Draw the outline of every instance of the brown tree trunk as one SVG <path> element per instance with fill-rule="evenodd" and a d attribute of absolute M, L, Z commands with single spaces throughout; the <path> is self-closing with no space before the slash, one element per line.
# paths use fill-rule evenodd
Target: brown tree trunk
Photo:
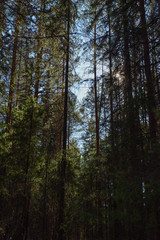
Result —
<path fill-rule="evenodd" d="M 97 32 L 96 34 L 97 28 L 96 24 L 95 22 L 94 29 L 94 94 L 95 100 L 94 98 L 95 104 L 95 112 L 96 130 L 96 157 L 97 155 L 96 164 L 98 169 L 100 166 L 99 162 L 100 164 L 99 158 L 98 158 L 100 154 L 99 133 L 99 117 L 98 106 L 97 81 Z M 96 207 L 97 221 L 96 225 L 95 234 L 96 239 L 101 239 L 103 238 L 102 219 L 101 209 L 102 205 L 101 200 L 101 179 L 100 173 L 97 174 L 96 185 L 96 200 L 95 198 L 96 203 Z M 96 15 L 96 10 L 95 12 L 95 17 Z"/>
<path fill-rule="evenodd" d="M 18 19 L 16 19 L 15 30 L 15 36 L 13 50 L 12 62 L 11 71 L 11 75 L 10 84 L 9 93 L 8 106 L 6 122 L 7 124 L 11 124 L 12 120 L 13 101 L 15 88 L 15 75 L 17 60 L 17 56 L 18 40 L 18 34 L 19 32 L 18 27 L 19 23 L 18 25 Z"/>
<path fill-rule="evenodd" d="M 69 115 L 68 124 L 68 135 L 67 133 L 68 137 L 68 151 L 70 147 L 70 123 L 71 125 L 70 121 L 70 117 Z"/>
<path fill-rule="evenodd" d="M 109 95 L 110 99 L 110 111 L 111 115 L 110 119 L 111 135 L 111 144 L 113 150 L 114 144 L 114 131 L 113 116 L 113 81 L 112 66 L 112 59 L 111 44 L 111 28 L 110 13 L 110 5 L 109 3 L 108 10 L 108 19 L 109 35 L 109 64 L 110 80 L 110 97 Z"/>
<path fill-rule="evenodd" d="M 48 156 L 47 156 L 45 164 L 45 180 L 44 184 L 43 197 L 43 212 L 42 227 L 42 240 L 46 240 L 47 238 L 47 193 L 48 177 L 48 167 L 49 163 Z"/>
<path fill-rule="evenodd" d="M 155 105 L 154 87 L 151 71 L 150 61 L 149 48 L 148 35 L 146 27 L 146 20 L 144 4 L 144 0 L 139 0 L 140 8 L 140 12 L 142 28 L 143 28 L 142 36 L 144 52 L 145 71 L 147 84 L 148 102 L 149 123 L 149 124 L 151 143 L 155 141 L 156 135 L 156 125 L 155 114 L 154 112 L 156 104 Z"/>
<path fill-rule="evenodd" d="M 42 31 L 41 26 L 42 16 L 40 16 L 40 23 L 39 27 L 38 40 L 38 51 L 37 56 L 36 69 L 35 78 L 36 76 L 35 90 L 35 94 L 34 96 L 37 101 L 38 99 L 39 90 L 40 74 L 41 76 L 40 72 L 40 68 L 42 60 L 43 46 L 42 48 L 41 35 L 42 35 L 41 32 Z M 41 13 L 43 9 L 43 0 L 41 0 Z"/>
<path fill-rule="evenodd" d="M 25 176 L 24 193 L 24 199 L 23 216 L 23 230 L 22 234 L 23 240 L 27 240 L 28 238 L 29 220 L 30 209 L 31 191 L 31 186 L 29 172 L 30 167 L 30 163 L 31 159 L 30 160 L 31 150 L 31 144 L 33 132 L 33 112 L 34 110 L 32 105 L 32 108 L 30 118 L 29 139 L 28 137 L 28 150 L 26 162 L 25 171 Z"/>
<path fill-rule="evenodd" d="M 20 86 L 21 72 L 22 59 L 22 55 L 20 52 L 19 63 L 18 76 L 17 81 L 16 96 L 16 107 L 18 107 L 19 103 L 19 94 Z M 21 47 L 21 52 L 22 50 L 22 45 Z"/>
<path fill-rule="evenodd" d="M 42 240 L 46 240 L 47 238 L 47 200 L 48 192 L 47 194 L 48 178 L 48 174 L 49 162 L 50 160 L 48 155 L 49 154 L 47 154 L 45 162 L 45 176 L 44 181 L 43 198 L 43 207 L 42 227 Z M 46 151 L 45 144 L 46 139 L 47 135 L 47 130 L 46 132 L 45 125 L 46 124 L 48 117 L 48 113 L 49 109 L 48 108 L 49 98 L 50 80 L 50 71 L 48 71 L 47 81 L 46 83 L 45 92 L 46 90 L 45 97 L 45 113 L 43 121 L 43 131 L 42 146 L 42 150 L 43 148 L 45 152 Z M 49 148 L 47 151 L 47 153 L 49 152 Z"/>
<path fill-rule="evenodd" d="M 136 139 L 135 120 L 135 113 L 133 101 L 132 90 L 132 84 L 133 78 L 132 80 L 131 65 L 130 54 L 129 47 L 128 26 L 128 22 L 127 9 L 126 9 L 123 14 L 123 23 L 124 31 L 123 35 L 124 41 L 124 62 L 125 82 L 125 93 L 126 97 L 125 101 L 126 105 L 126 112 L 127 120 L 126 118 L 127 124 L 127 129 L 126 127 L 128 138 L 128 153 L 129 153 L 128 157 L 129 157 L 131 161 L 131 162 L 129 163 L 134 164 L 135 160 L 136 148 Z M 123 7 L 124 6 L 126 6 L 126 0 L 122 0 Z"/>
<path fill-rule="evenodd" d="M 129 176 L 132 178 L 132 176 L 136 173 L 137 167 L 137 140 L 137 130 L 135 126 L 135 113 L 133 100 L 132 91 L 132 86 L 133 82 L 131 68 L 130 50 L 129 47 L 129 39 L 128 32 L 129 34 L 128 17 L 128 10 L 126 6 L 126 0 L 122 0 L 122 5 L 124 9 L 123 16 L 123 30 L 124 52 L 124 64 L 125 86 L 125 102 L 126 120 L 125 118 L 126 124 L 126 135 L 128 138 L 126 142 L 126 146 L 125 147 L 127 151 L 127 156 L 128 160 L 127 169 L 126 168 L 124 169 L 128 171 Z M 132 224 L 130 218 L 129 221 L 123 221 L 125 222 L 117 221 L 119 222 L 118 226 L 119 230 L 118 229 L 119 234 L 123 234 L 123 232 L 128 239 L 132 239 Z M 129 198 L 126 204 L 126 208 L 128 213 L 132 214 L 131 207 L 130 199 Z M 115 207 L 118 208 L 118 206 Z"/>
<path fill-rule="evenodd" d="M 95 112 L 96 128 L 96 155 L 98 156 L 100 151 L 99 142 L 99 120 L 98 111 L 97 96 L 97 61 L 96 56 L 97 58 L 96 53 L 97 55 L 96 48 L 96 25 L 95 23 L 94 30 L 94 83 L 95 99 Z"/>
<path fill-rule="evenodd" d="M 36 71 L 36 77 L 35 90 L 35 94 L 34 96 L 37 101 L 38 99 L 39 89 L 40 75 L 40 66 L 42 61 L 42 57 L 43 47 L 40 47 L 40 40 L 38 40 L 38 52 L 37 56 Z"/>
<path fill-rule="evenodd" d="M 26 39 L 25 44 L 25 53 L 24 66 L 24 70 L 26 74 L 25 75 L 24 81 L 25 89 L 24 96 L 23 96 L 25 100 L 27 95 L 28 97 L 30 93 L 31 84 L 32 84 L 30 79 L 29 76 L 29 70 L 28 72 L 29 66 L 29 52 L 30 48 L 29 44 L 30 44 L 28 40 L 29 39 Z"/>
<path fill-rule="evenodd" d="M 64 229 L 65 217 L 64 213 L 65 207 L 65 191 L 66 171 L 66 165 L 67 161 L 66 157 L 67 135 L 67 123 L 68 103 L 68 89 L 69 69 L 69 63 L 70 39 L 70 0 L 67 0 L 65 3 L 66 10 L 67 24 L 67 37 L 66 56 L 66 63 L 65 82 L 65 87 L 64 106 L 64 110 L 63 115 L 64 113 L 63 126 L 63 146 L 62 159 L 60 165 L 60 181 L 59 200 L 59 213 L 58 218 L 59 216 L 58 223 L 58 240 L 65 240 L 66 238 Z"/>
<path fill-rule="evenodd" d="M 61 102 L 61 104 L 60 111 L 61 109 L 60 116 L 60 121 L 61 125 L 60 123 L 59 136 L 59 150 L 63 149 L 62 148 L 62 127 L 60 126 L 63 126 L 63 118 L 62 120 L 63 112 L 63 105 Z M 62 87 L 61 94 L 63 100 L 64 94 L 63 87 L 65 79 L 65 60 L 63 56 L 63 64 L 62 79 Z"/>

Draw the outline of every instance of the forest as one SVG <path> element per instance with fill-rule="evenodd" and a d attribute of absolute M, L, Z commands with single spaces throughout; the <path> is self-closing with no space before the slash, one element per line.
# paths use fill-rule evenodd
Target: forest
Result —
<path fill-rule="evenodd" d="M 160 0 L 0 0 L 0 240 L 160 240 L 160 235 Z"/>

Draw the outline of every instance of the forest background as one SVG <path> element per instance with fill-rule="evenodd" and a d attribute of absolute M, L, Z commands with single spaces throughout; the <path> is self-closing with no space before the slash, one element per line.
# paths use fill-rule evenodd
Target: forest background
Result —
<path fill-rule="evenodd" d="M 160 0 L 84 0 L 0 0 L 0 7 L 0 239 L 5 240 L 11 239 L 16 240 L 160 240 L 160 95 Z M 80 92 L 74 88 L 85 90 L 84 98 L 80 103 L 77 98 Z M 85 74 L 77 73 L 80 65 L 85 68 Z"/>

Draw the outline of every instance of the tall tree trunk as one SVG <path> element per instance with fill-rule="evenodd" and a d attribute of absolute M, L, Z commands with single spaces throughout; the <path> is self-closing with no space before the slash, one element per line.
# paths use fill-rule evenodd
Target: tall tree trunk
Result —
<path fill-rule="evenodd" d="M 96 157 L 97 155 L 96 164 L 97 168 L 100 168 L 100 162 L 98 156 L 99 158 L 100 153 L 99 134 L 99 119 L 98 106 L 97 81 L 97 32 L 96 34 L 97 28 L 96 24 L 95 22 L 94 29 L 94 94 L 95 100 L 94 98 L 95 104 L 95 112 L 96 130 Z M 96 203 L 97 221 L 96 225 L 95 234 L 96 239 L 100 238 L 101 239 L 103 238 L 102 219 L 101 209 L 102 205 L 101 200 L 101 179 L 100 173 L 97 174 L 96 185 Z M 95 12 L 95 17 L 96 15 L 96 10 Z"/>
<path fill-rule="evenodd" d="M 60 182 L 59 201 L 59 211 L 58 230 L 58 240 L 65 240 L 66 238 L 64 229 L 65 217 L 64 213 L 65 207 L 65 191 L 66 171 L 66 165 L 67 161 L 66 156 L 67 136 L 67 123 L 68 103 L 68 89 L 69 69 L 69 63 L 70 39 L 70 0 L 66 0 L 65 3 L 66 10 L 67 24 L 67 37 L 66 56 L 66 64 L 65 83 L 65 89 L 64 104 L 64 108 L 63 131 L 63 148 L 62 157 L 60 165 Z"/>
<path fill-rule="evenodd" d="M 70 126 L 71 124 L 70 115 L 69 113 L 68 120 L 68 133 L 67 131 L 68 135 L 67 133 L 68 137 L 68 142 L 67 140 L 68 144 L 68 151 L 70 147 Z"/>
<path fill-rule="evenodd" d="M 45 163 L 45 178 L 43 193 L 43 212 L 42 227 L 42 240 L 46 240 L 47 238 L 47 193 L 48 177 L 48 170 L 49 160 L 47 155 Z"/>
<path fill-rule="evenodd" d="M 149 46 L 148 35 L 146 25 L 146 20 L 144 4 L 144 0 L 139 0 L 140 8 L 140 12 L 142 28 L 143 28 L 142 36 L 144 52 L 145 71 L 147 84 L 148 102 L 149 123 L 150 135 L 151 140 L 151 144 L 155 141 L 156 137 L 156 125 L 155 114 L 154 112 L 156 104 L 155 101 L 154 90 L 154 86 L 151 72 L 150 59 L 149 50 Z"/>
<path fill-rule="evenodd" d="M 63 118 L 62 120 L 63 112 L 63 103 L 61 103 L 60 110 L 60 122 L 61 122 L 59 132 L 59 150 L 63 149 L 62 148 L 62 128 L 61 126 L 63 126 Z M 62 79 L 62 87 L 61 94 L 63 100 L 64 94 L 63 87 L 65 79 L 65 59 L 63 55 L 63 64 Z"/>
<path fill-rule="evenodd" d="M 47 153 L 45 161 L 45 172 L 44 181 L 43 196 L 43 200 L 42 225 L 42 240 L 46 240 L 48 235 L 47 232 L 47 222 L 48 224 L 47 217 L 47 200 L 48 194 L 47 190 L 48 184 L 48 172 L 50 160 L 49 158 L 50 158 L 49 154 L 50 150 L 50 146 L 48 146 Z M 49 112 L 48 106 L 49 104 L 49 99 L 50 81 L 50 71 L 48 71 L 47 78 L 47 80 L 45 88 L 45 102 L 44 100 L 45 108 L 45 112 L 43 120 L 43 130 L 42 147 L 42 151 L 46 152 L 45 142 L 47 137 L 47 132 L 45 128 L 45 125 L 47 121 Z M 49 65 L 50 67 L 50 64 Z"/>
<path fill-rule="evenodd" d="M 39 91 L 40 75 L 40 66 L 42 61 L 42 57 L 43 47 L 41 47 L 41 43 L 39 38 L 38 41 L 38 50 L 37 59 L 36 68 L 36 72 L 35 76 L 36 78 L 35 89 L 35 93 L 34 97 L 35 97 L 37 101 L 39 96 Z"/>
<path fill-rule="evenodd" d="M 128 19 L 126 5 L 126 0 L 122 0 L 122 3 L 125 9 L 124 13 L 123 14 L 123 23 L 124 31 L 123 35 L 124 41 L 124 64 L 125 78 L 125 82 L 126 108 L 127 124 L 128 138 L 128 145 L 129 155 L 131 156 L 128 156 L 132 162 L 129 163 L 134 164 L 135 164 L 136 145 L 136 141 L 135 122 L 135 114 L 133 101 L 132 90 L 132 84 L 133 78 L 132 80 L 131 65 L 130 55 L 129 46 L 129 40 L 128 33 L 129 29 L 128 24 Z"/>
<path fill-rule="evenodd" d="M 109 65 L 110 81 L 110 97 L 109 95 L 110 99 L 110 112 L 111 116 L 110 119 L 111 135 L 111 146 L 113 150 L 114 144 L 114 131 L 113 116 L 113 81 L 112 66 L 112 59 L 111 44 L 111 28 L 110 13 L 110 4 L 109 2 L 108 9 L 108 19 L 109 35 Z"/>
<path fill-rule="evenodd" d="M 129 42 L 129 37 L 128 32 L 129 34 L 128 17 L 128 9 L 126 4 L 127 0 L 122 0 L 122 5 L 124 10 L 123 13 L 123 30 L 124 52 L 124 64 L 125 86 L 125 100 L 126 120 L 125 118 L 126 124 L 126 134 L 125 138 L 128 137 L 128 139 L 125 139 L 126 143 L 125 150 L 127 150 L 127 155 L 128 163 L 125 168 L 122 166 L 122 170 L 124 168 L 124 170 L 128 171 L 128 178 L 130 177 L 132 181 L 132 176 L 136 173 L 137 167 L 137 141 L 136 143 L 137 137 L 137 130 L 135 126 L 135 113 L 133 100 L 132 91 L 132 84 L 133 78 L 132 80 L 131 63 L 130 55 Z M 124 232 L 126 237 L 127 237 L 132 240 L 132 223 L 130 219 L 130 217 L 128 220 L 123 222 L 125 223 L 119 222 L 119 232 L 120 236 Z M 132 214 L 132 207 L 130 199 L 126 202 L 126 208 L 129 216 Z"/>
<path fill-rule="evenodd" d="M 96 43 L 96 24 L 95 22 L 94 31 L 94 83 L 95 99 L 95 112 L 96 128 L 96 155 L 98 156 L 100 151 L 99 142 L 99 119 L 98 112 L 97 93 L 97 59 L 95 58 L 97 58 L 96 54 L 97 56 L 96 48 L 97 50 Z"/>
<path fill-rule="evenodd" d="M 28 238 L 29 220 L 30 209 L 31 191 L 31 186 L 29 173 L 31 157 L 30 158 L 31 152 L 31 144 L 33 132 L 33 115 L 34 107 L 32 102 L 32 107 L 30 115 L 30 125 L 29 132 L 28 145 L 28 149 L 26 161 L 25 172 L 24 192 L 24 196 L 23 211 L 23 221 L 22 238 L 23 240 L 27 240 Z"/>
<path fill-rule="evenodd" d="M 24 99 L 26 99 L 26 95 L 27 97 L 30 93 L 31 80 L 30 82 L 29 79 L 29 70 L 28 72 L 29 66 L 29 49 L 30 51 L 29 47 L 30 48 L 28 39 L 26 39 L 25 44 L 25 53 L 24 66 L 25 76 L 24 83 L 25 87 L 23 88 L 25 88 L 24 95 Z"/>
<path fill-rule="evenodd" d="M 13 101 L 15 88 L 15 74 L 17 61 L 17 57 L 18 41 L 18 32 L 19 34 L 18 25 L 19 25 L 18 22 L 18 18 L 16 19 L 15 30 L 15 36 L 13 48 L 13 54 L 12 58 L 11 75 L 10 84 L 9 93 L 8 106 L 6 122 L 7 124 L 11 124 L 12 120 Z"/>
<path fill-rule="evenodd" d="M 39 33 L 38 34 L 38 51 L 37 55 L 36 70 L 35 77 L 36 77 L 35 81 L 36 79 L 35 86 L 35 94 L 34 96 L 37 101 L 38 99 L 39 90 L 40 74 L 40 68 L 42 60 L 43 47 L 42 46 L 41 36 L 42 34 L 41 35 L 42 27 L 41 29 L 42 20 L 42 16 L 40 15 Z M 43 0 L 41 0 L 41 13 L 44 7 L 45 9 L 45 4 L 43 8 Z"/>
<path fill-rule="evenodd" d="M 19 94 L 20 86 L 21 72 L 22 59 L 22 55 L 20 52 L 19 63 L 18 76 L 17 81 L 16 96 L 16 107 L 18 107 L 19 103 Z M 21 45 L 21 52 L 22 50 L 22 43 Z"/>

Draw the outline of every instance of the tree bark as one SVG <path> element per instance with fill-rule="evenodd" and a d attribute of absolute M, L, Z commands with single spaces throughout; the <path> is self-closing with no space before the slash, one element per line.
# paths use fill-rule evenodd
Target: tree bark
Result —
<path fill-rule="evenodd" d="M 38 40 L 38 48 L 37 61 L 36 66 L 37 64 L 36 69 L 36 77 L 35 90 L 35 94 L 34 96 L 37 101 L 39 96 L 39 94 L 38 96 L 39 92 L 39 88 L 40 76 L 40 66 L 42 61 L 42 57 L 43 47 L 40 47 L 41 43 L 40 44 L 40 40 Z"/>
<path fill-rule="evenodd" d="M 144 52 L 145 70 L 146 79 L 147 83 L 148 104 L 149 123 L 150 135 L 151 140 L 151 144 L 155 141 L 156 137 L 156 125 L 155 114 L 154 112 L 156 104 L 155 101 L 154 90 L 154 86 L 151 72 L 150 59 L 149 50 L 149 46 L 148 35 L 146 25 L 146 20 L 144 4 L 144 0 L 139 0 L 140 10 L 141 22 L 143 30 L 142 35 L 143 44 Z"/>
<path fill-rule="evenodd" d="M 16 107 L 18 107 L 19 103 L 19 95 L 20 85 L 21 73 L 21 69 L 22 65 L 21 67 L 22 63 L 22 55 L 20 52 L 19 63 L 18 76 L 17 81 L 16 96 Z M 22 43 L 21 45 L 21 52 L 22 50 Z"/>
<path fill-rule="evenodd" d="M 26 161 L 25 171 L 25 175 L 24 192 L 24 199 L 23 216 L 23 229 L 22 234 L 23 240 L 27 240 L 28 238 L 29 220 L 30 209 L 31 191 L 31 186 L 29 174 L 30 164 L 31 158 L 30 160 L 31 150 L 31 144 L 33 132 L 33 115 L 34 107 L 32 102 L 32 106 L 30 118 L 29 136 L 28 141 L 28 149 Z"/>
<path fill-rule="evenodd" d="M 60 120 L 61 124 L 59 125 L 61 125 L 59 130 L 59 150 L 63 149 L 62 148 L 62 127 L 61 126 L 63 126 L 63 118 L 62 120 L 63 112 L 63 103 L 61 103 L 60 110 Z M 62 79 L 62 87 L 61 94 L 63 100 L 64 94 L 63 87 L 65 80 L 65 60 L 63 55 L 63 64 Z"/>
<path fill-rule="evenodd" d="M 124 30 L 123 28 L 124 52 L 124 63 L 125 83 L 125 93 L 126 97 L 125 101 L 126 107 L 126 114 L 127 118 L 126 120 L 127 126 L 126 131 L 127 129 L 128 141 L 128 159 L 129 157 L 131 161 L 130 163 L 132 166 L 133 168 L 133 163 L 135 166 L 136 148 L 136 142 L 137 136 L 136 138 L 135 119 L 135 113 L 133 101 L 132 90 L 132 84 L 133 78 L 132 80 L 131 65 L 129 43 L 128 30 L 129 32 L 128 21 L 127 10 L 125 6 L 126 6 L 126 0 L 122 0 L 122 3 L 125 10 L 124 9 L 123 16 L 123 24 Z"/>
<path fill-rule="evenodd" d="M 95 112 L 96 128 L 96 155 L 98 156 L 100 151 L 99 142 L 99 120 L 98 111 L 98 107 L 97 100 L 98 102 L 97 91 L 97 61 L 96 57 L 97 59 L 96 53 L 97 55 L 96 48 L 96 24 L 95 22 L 94 31 L 94 83 L 95 99 Z"/>
<path fill-rule="evenodd" d="M 60 183 L 59 202 L 59 212 L 58 231 L 58 240 L 65 240 L 66 238 L 64 229 L 65 217 L 64 213 L 65 207 L 65 191 L 66 171 L 66 167 L 67 161 L 66 157 L 67 135 L 67 123 L 68 103 L 68 89 L 69 69 L 69 61 L 70 41 L 70 0 L 68 0 L 65 2 L 67 21 L 67 37 L 66 56 L 66 64 L 65 83 L 65 87 L 64 106 L 64 111 L 63 133 L 63 144 L 62 157 L 60 167 Z"/>
<path fill-rule="evenodd" d="M 50 70 L 48 70 L 47 76 L 47 80 L 45 88 L 45 102 L 44 100 L 45 108 L 45 112 L 43 120 L 43 130 L 42 147 L 43 151 L 46 152 L 47 150 L 47 155 L 45 161 L 45 173 L 44 180 L 43 197 L 43 201 L 42 226 L 42 240 L 44 240 L 48 239 L 48 233 L 47 235 L 48 225 L 48 220 L 47 216 L 48 210 L 47 206 L 48 194 L 47 187 L 48 189 L 48 172 L 50 161 L 50 154 L 49 156 L 50 149 L 50 145 L 49 143 L 48 147 L 46 151 L 46 140 L 48 132 L 47 131 L 45 128 L 45 125 L 47 122 L 49 111 L 49 100 L 50 82 Z M 50 68 L 50 63 L 49 66 Z"/>
<path fill-rule="evenodd" d="M 41 39 L 41 30 L 42 32 L 41 26 L 42 16 L 40 16 L 40 23 L 39 27 L 38 40 L 38 51 L 37 56 L 36 69 L 35 78 L 36 76 L 35 90 L 35 94 L 34 96 L 37 101 L 38 101 L 39 88 L 40 76 L 40 68 L 42 60 L 42 56 L 43 50 L 42 43 L 40 37 Z M 43 0 L 41 0 L 41 11 L 42 13 L 43 5 Z"/>
<path fill-rule="evenodd" d="M 108 6 L 108 19 L 109 35 L 109 65 L 110 81 L 110 97 L 109 95 L 110 99 L 110 112 L 111 116 L 110 119 L 111 135 L 111 144 L 113 150 L 114 144 L 114 131 L 113 116 L 113 81 L 112 66 L 112 59 L 111 44 L 111 28 L 110 13 L 110 3 Z"/>
<path fill-rule="evenodd" d="M 49 164 L 48 155 L 45 162 L 45 174 L 43 194 L 43 212 L 42 227 L 42 240 L 46 240 L 47 238 L 47 193 L 48 177 L 48 166 Z"/>
<path fill-rule="evenodd" d="M 18 25 L 19 25 L 18 22 L 18 18 L 16 19 L 15 30 L 15 36 L 13 49 L 12 64 L 11 69 L 11 73 L 10 86 L 9 91 L 8 108 L 6 122 L 7 124 L 11 124 L 12 120 L 13 101 L 15 88 L 15 75 L 17 60 L 17 56 L 18 40 L 18 32 L 19 34 Z"/>
<path fill-rule="evenodd" d="M 95 21 L 94 30 L 94 94 L 95 108 L 95 112 L 96 130 L 96 157 L 97 155 L 96 164 L 97 168 L 100 168 L 100 162 L 98 156 L 99 158 L 100 153 L 100 149 L 99 138 L 100 140 L 99 133 L 99 120 L 98 103 L 97 84 L 97 26 Z M 97 220 L 95 232 L 95 237 L 96 239 L 100 238 L 101 239 L 103 238 L 102 219 L 101 209 L 102 205 L 101 200 L 101 179 L 100 173 L 97 173 L 96 180 L 96 197 L 95 202 L 96 200 L 96 208 Z M 96 9 L 95 11 L 95 17 L 96 15 Z"/>

